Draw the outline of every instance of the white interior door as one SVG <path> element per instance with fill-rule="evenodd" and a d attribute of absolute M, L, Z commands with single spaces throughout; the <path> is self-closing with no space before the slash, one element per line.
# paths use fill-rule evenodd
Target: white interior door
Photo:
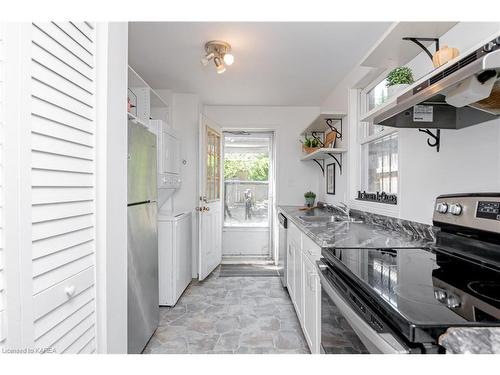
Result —
<path fill-rule="evenodd" d="M 197 208 L 198 216 L 199 249 L 198 260 L 198 272 L 199 280 L 203 280 L 221 263 L 222 255 L 221 237 L 222 233 L 221 206 L 221 135 L 220 128 L 214 123 L 204 116 L 201 116 L 200 123 L 200 161 L 199 166 L 200 170 L 199 187 L 199 204 Z"/>

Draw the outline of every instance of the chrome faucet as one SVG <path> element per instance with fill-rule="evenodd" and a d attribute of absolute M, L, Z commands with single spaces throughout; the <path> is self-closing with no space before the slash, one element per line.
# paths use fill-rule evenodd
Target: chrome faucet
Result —
<path fill-rule="evenodd" d="M 341 202 L 336 202 L 338 203 L 334 206 L 333 207 L 341 212 L 346 216 L 349 221 L 350 219 L 350 209 L 345 203 Z"/>

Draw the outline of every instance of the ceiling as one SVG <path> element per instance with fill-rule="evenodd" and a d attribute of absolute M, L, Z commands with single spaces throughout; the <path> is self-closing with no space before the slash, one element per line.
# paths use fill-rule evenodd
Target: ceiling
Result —
<path fill-rule="evenodd" d="M 210 105 L 262 105 L 319 106 L 336 85 L 363 57 L 388 28 L 391 23 L 373 22 L 331 22 L 325 23 L 293 22 L 130 22 L 129 27 L 129 64 L 155 89 L 170 89 L 176 92 L 198 94 L 204 103 Z M 222 74 L 217 74 L 213 63 L 205 67 L 200 62 L 205 42 L 215 39 L 226 41 L 231 44 L 235 62 Z"/>

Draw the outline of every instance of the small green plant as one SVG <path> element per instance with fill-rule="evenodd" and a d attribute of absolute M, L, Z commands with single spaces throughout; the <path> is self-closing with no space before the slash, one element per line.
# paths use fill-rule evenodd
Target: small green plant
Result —
<path fill-rule="evenodd" d="M 306 136 L 303 143 L 305 147 L 313 147 L 311 148 L 317 147 L 319 146 L 319 142 L 318 140 L 314 138 L 310 138 Z"/>
<path fill-rule="evenodd" d="M 310 191 L 309 191 L 305 193 L 304 196 L 306 199 L 309 198 L 315 199 L 316 198 L 316 194 L 314 192 Z"/>
<path fill-rule="evenodd" d="M 398 67 L 391 71 L 388 75 L 386 80 L 387 80 L 386 86 L 388 87 L 400 84 L 412 84 L 414 81 L 413 74 L 411 69 L 407 67 Z"/>

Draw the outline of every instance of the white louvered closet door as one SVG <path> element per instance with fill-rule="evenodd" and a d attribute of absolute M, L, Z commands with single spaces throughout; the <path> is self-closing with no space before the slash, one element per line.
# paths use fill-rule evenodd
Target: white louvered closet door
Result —
<path fill-rule="evenodd" d="M 93 23 L 75 22 L 54 23 L 50 22 L 31 24 L 30 99 L 31 152 L 32 278 L 32 313 L 33 317 L 32 342 L 35 348 L 50 348 L 58 353 L 93 353 L 96 349 L 95 268 L 95 176 L 96 168 L 94 147 L 95 143 L 95 32 Z"/>
<path fill-rule="evenodd" d="M 4 133 L 3 129 L 4 125 L 4 67 L 3 60 L 4 56 L 3 41 L 3 24 L 0 22 L 0 351 L 6 343 L 6 329 L 7 325 L 5 307 L 6 302 L 5 289 L 4 253 L 3 224 L 4 220 L 3 209 L 3 203 L 4 199 L 3 184 L 4 175 L 3 170 L 3 151 Z"/>

